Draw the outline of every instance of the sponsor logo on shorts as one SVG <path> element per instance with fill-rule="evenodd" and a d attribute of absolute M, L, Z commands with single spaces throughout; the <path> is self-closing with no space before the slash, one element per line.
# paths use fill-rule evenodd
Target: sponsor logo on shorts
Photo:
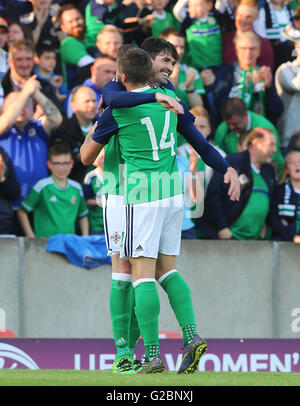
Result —
<path fill-rule="evenodd" d="M 144 250 L 141 245 L 138 245 L 138 248 L 137 246 L 136 251 L 144 251 Z"/>

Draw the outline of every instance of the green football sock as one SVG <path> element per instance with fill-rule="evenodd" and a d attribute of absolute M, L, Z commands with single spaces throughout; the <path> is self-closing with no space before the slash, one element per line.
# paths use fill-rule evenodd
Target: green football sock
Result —
<path fill-rule="evenodd" d="M 197 329 L 195 319 L 191 295 L 189 287 L 186 282 L 182 277 L 176 270 L 172 270 L 161 277 L 158 281 L 162 287 L 166 292 L 168 296 L 170 304 L 179 323 L 182 329 L 184 346 L 188 345 L 192 340 L 197 333 Z"/>
<path fill-rule="evenodd" d="M 148 361 L 155 356 L 159 354 L 159 343 L 158 320 L 160 309 L 160 304 L 155 279 L 143 283 L 141 278 L 136 285 L 135 283 L 135 309 L 136 315 L 144 343 L 146 361 Z"/>
<path fill-rule="evenodd" d="M 129 331 L 128 335 L 129 345 L 132 355 L 134 355 L 134 351 L 135 349 L 141 334 L 140 335 L 140 330 L 135 312 L 135 290 L 132 285 L 130 292 L 130 304 L 131 310 L 129 326 Z"/>
<path fill-rule="evenodd" d="M 131 309 L 130 304 L 130 293 L 132 285 L 132 281 L 127 281 L 112 279 L 111 285 L 110 300 L 110 311 L 112 323 L 112 327 L 115 344 L 117 350 L 116 361 L 122 357 L 127 355 L 131 355 L 129 348 L 128 333 Z"/>

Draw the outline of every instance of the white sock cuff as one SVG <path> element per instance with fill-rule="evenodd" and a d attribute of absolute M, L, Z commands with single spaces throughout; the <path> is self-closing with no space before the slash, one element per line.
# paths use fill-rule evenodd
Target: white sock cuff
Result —
<path fill-rule="evenodd" d="M 163 280 L 164 280 L 170 275 L 178 271 L 176 269 L 172 269 L 174 270 L 171 270 L 167 272 L 162 276 L 159 278 L 157 282 L 158 282 L 160 285 Z"/>
<path fill-rule="evenodd" d="M 121 273 L 112 273 L 112 280 L 117 280 L 125 282 L 132 282 L 132 276 L 131 274 Z"/>
<path fill-rule="evenodd" d="M 135 288 L 140 284 L 150 282 L 156 282 L 155 278 L 143 278 L 139 279 L 134 282 L 133 283 L 133 287 Z"/>

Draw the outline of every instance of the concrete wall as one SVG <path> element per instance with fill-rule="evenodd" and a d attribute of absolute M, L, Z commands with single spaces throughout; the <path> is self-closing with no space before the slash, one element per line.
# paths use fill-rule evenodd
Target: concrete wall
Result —
<path fill-rule="evenodd" d="M 183 241 L 181 254 L 177 262 L 177 268 L 189 284 L 192 294 L 199 331 L 203 336 L 213 338 L 300 338 L 300 332 L 293 332 L 291 326 L 293 320 L 291 313 L 294 308 L 300 308 L 300 247 L 292 243 L 217 241 L 200 240 L 202 241 Z M 47 240 L 22 238 L 12 239 L 0 238 L 0 307 L 6 311 L 6 328 L 12 331 L 19 337 L 54 338 L 80 338 L 111 337 L 112 333 L 109 311 L 109 300 L 111 273 L 111 267 L 107 265 L 88 270 L 74 266 L 68 263 L 64 256 L 45 252 Z M 160 330 L 181 332 L 172 312 L 165 292 L 159 287 L 159 293 L 161 302 L 160 323 Z"/>

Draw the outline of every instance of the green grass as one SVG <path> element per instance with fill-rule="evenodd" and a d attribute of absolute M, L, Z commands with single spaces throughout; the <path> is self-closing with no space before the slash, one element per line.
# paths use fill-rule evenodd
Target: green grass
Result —
<path fill-rule="evenodd" d="M 192 386 L 300 386 L 300 373 L 260 372 L 200 372 L 190 375 L 179 375 L 175 372 L 165 372 L 160 374 L 127 376 L 123 375 L 114 375 L 109 371 L 95 371 L 83 370 L 79 371 L 71 370 L 10 370 L 2 369 L 0 372 L 0 386 L 117 386 L 181 386 L 185 387 Z"/>

